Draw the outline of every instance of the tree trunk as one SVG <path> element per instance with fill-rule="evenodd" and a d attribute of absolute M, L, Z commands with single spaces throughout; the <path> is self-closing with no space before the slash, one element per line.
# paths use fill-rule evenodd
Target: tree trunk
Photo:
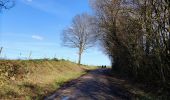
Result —
<path fill-rule="evenodd" d="M 79 52 L 78 64 L 80 65 L 81 63 L 81 54 L 83 53 Z"/>
<path fill-rule="evenodd" d="M 79 54 L 78 63 L 80 66 L 81 62 L 81 58 L 82 52 L 82 47 L 80 47 L 79 50 L 78 54 Z"/>

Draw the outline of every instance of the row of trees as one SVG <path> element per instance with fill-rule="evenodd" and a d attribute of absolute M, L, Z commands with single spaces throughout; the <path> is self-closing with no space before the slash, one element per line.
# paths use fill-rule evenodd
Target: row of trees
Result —
<path fill-rule="evenodd" d="M 79 58 L 78 63 L 81 64 L 81 56 L 84 50 L 88 49 L 90 47 L 94 46 L 97 40 L 100 40 L 101 46 L 103 47 L 104 51 L 109 57 L 112 63 L 112 69 L 119 72 L 125 73 L 133 77 L 138 80 L 157 85 L 165 86 L 167 87 L 170 82 L 170 0 L 90 0 L 91 7 L 94 11 L 94 16 L 91 16 L 86 13 L 78 15 L 74 17 L 71 25 L 63 31 L 62 36 L 64 45 L 70 47 L 74 48 L 78 48 L 78 52 Z M 11 8 L 14 4 L 14 0 L 0 0 L 0 10 L 7 9 Z"/>
<path fill-rule="evenodd" d="M 109 57 L 112 63 L 112 69 L 119 72 L 125 73 L 133 77 L 138 80 L 157 85 L 165 86 L 167 87 L 170 81 L 170 0 L 90 0 L 90 4 L 94 11 L 94 15 L 93 17 L 87 14 L 78 15 L 73 18 L 72 25 L 64 30 L 62 35 L 63 37 L 63 43 L 67 46 L 75 48 L 78 48 L 79 53 L 79 59 L 78 63 L 80 64 L 81 56 L 84 50 L 85 50 L 89 47 L 93 46 L 96 41 L 100 39 L 101 46 L 103 47 L 104 51 Z"/>
<path fill-rule="evenodd" d="M 99 33 L 101 37 L 100 39 L 105 52 L 110 58 L 112 62 L 112 68 L 113 70 L 128 74 L 130 76 L 132 76 L 138 80 L 157 85 L 165 86 L 169 86 L 168 84 L 170 81 L 170 0 L 91 0 L 91 5 L 95 13 L 95 16 L 97 21 L 96 25 L 98 26 Z"/>

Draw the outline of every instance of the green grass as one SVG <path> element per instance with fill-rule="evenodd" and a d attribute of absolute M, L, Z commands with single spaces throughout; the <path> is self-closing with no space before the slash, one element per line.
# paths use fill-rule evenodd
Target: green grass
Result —
<path fill-rule="evenodd" d="M 16 61 L 4 60 L 0 60 L 0 99 L 21 99 L 28 100 L 37 99 L 41 99 L 45 96 L 53 92 L 62 85 L 66 82 L 77 78 L 86 73 L 86 70 L 95 69 L 90 67 L 84 66 L 79 66 L 76 64 L 68 61 L 60 60 L 38 60 L 24 61 L 20 60 Z"/>

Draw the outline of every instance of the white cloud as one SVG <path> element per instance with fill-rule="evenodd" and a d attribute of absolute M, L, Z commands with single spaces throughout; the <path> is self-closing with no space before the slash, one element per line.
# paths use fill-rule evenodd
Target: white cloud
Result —
<path fill-rule="evenodd" d="M 38 40 L 43 40 L 44 38 L 42 36 L 36 35 L 32 35 L 32 38 Z"/>
<path fill-rule="evenodd" d="M 59 16 L 63 17 L 68 16 L 73 14 L 71 12 L 70 14 L 70 9 L 66 6 L 64 6 L 57 2 L 57 0 L 19 0 L 22 2 L 25 4 L 26 4 L 36 9 L 38 9 L 44 12 L 54 15 L 58 17 Z M 58 9 L 62 9 L 63 10 L 58 10 Z"/>

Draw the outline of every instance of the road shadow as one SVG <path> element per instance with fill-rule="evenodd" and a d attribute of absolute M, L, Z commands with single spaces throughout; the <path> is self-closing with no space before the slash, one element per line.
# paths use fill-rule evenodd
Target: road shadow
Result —
<path fill-rule="evenodd" d="M 110 73 L 111 73 L 111 70 L 109 69 L 96 69 L 98 70 L 91 71 L 87 74 L 83 76 L 78 79 L 72 81 L 68 83 L 63 86 L 52 95 L 44 99 L 47 100 L 85 100 L 130 100 L 134 99 L 135 94 L 134 94 L 127 89 L 123 86 L 121 85 L 127 85 L 126 81 L 112 77 Z"/>

